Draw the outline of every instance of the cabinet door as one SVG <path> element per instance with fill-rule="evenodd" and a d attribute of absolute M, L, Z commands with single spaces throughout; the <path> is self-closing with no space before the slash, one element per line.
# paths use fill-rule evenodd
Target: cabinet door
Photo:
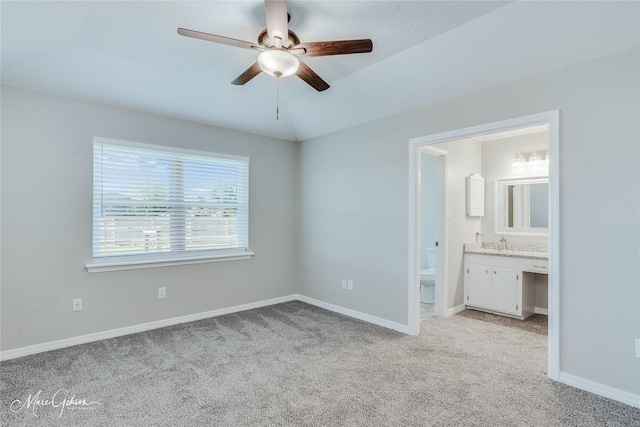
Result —
<path fill-rule="evenodd" d="M 465 278 L 465 285 L 467 292 L 466 304 L 490 309 L 491 305 L 491 268 L 486 266 L 470 264 L 468 266 Z"/>
<path fill-rule="evenodd" d="M 517 300 L 517 296 L 518 274 L 516 270 L 507 268 L 492 267 L 492 278 L 491 282 L 492 286 L 491 293 L 491 305 L 494 310 L 500 311 L 513 314 L 518 314 L 518 312 L 521 308 Z"/>

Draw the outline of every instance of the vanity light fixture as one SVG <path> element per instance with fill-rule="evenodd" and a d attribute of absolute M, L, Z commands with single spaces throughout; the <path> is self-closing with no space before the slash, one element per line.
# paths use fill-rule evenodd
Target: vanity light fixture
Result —
<path fill-rule="evenodd" d="M 514 160 L 512 165 L 515 167 L 529 166 L 534 167 L 541 165 L 548 165 L 549 161 L 549 154 L 547 151 L 543 160 L 539 153 L 534 150 L 529 155 L 527 160 L 526 152 L 524 156 L 520 151 L 515 154 Z"/>

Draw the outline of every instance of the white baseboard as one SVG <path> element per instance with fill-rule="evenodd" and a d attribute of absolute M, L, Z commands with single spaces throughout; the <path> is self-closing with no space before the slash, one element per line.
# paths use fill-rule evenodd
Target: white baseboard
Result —
<path fill-rule="evenodd" d="M 557 380 L 561 383 L 581 389 L 610 399 L 618 401 L 637 408 L 640 408 L 640 396 L 629 392 L 622 391 L 618 389 L 598 383 L 576 376 L 562 372 L 561 371 Z"/>
<path fill-rule="evenodd" d="M 131 334 L 199 320 L 277 304 L 297 300 L 298 295 L 292 295 L 281 297 L 204 312 L 161 320 L 105 331 L 59 340 L 28 346 L 8 350 L 0 352 L 0 361 L 8 360 L 29 355 L 72 346 Z"/>
<path fill-rule="evenodd" d="M 449 317 L 465 310 L 466 308 L 467 307 L 463 304 L 458 306 L 457 306 L 446 310 L 445 317 Z"/>
<path fill-rule="evenodd" d="M 534 309 L 534 313 L 537 314 L 548 315 L 548 309 L 544 308 L 536 307 Z"/>
<path fill-rule="evenodd" d="M 346 308 L 298 294 L 297 299 L 303 302 L 331 311 L 341 314 L 370 323 L 407 334 L 408 334 L 408 325 L 401 324 L 377 317 Z"/>

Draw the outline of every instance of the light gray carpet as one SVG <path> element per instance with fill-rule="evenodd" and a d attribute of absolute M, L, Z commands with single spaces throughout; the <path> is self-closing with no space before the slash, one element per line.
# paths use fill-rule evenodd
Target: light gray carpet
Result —
<path fill-rule="evenodd" d="M 336 314 L 299 302 L 293 302 L 40 354 L 1 363 L 2 393 L 0 412 L 3 426 L 353 426 L 640 426 L 640 410 L 553 382 L 546 378 L 546 336 L 461 316 L 425 320 L 421 336 L 411 337 Z M 47 398 L 63 387 L 80 399 L 102 403 L 91 407 L 71 406 L 57 419 L 60 409 L 45 405 L 36 409 L 36 418 L 31 409 L 14 413 L 9 410 L 11 402 L 41 391 L 41 399 Z"/>

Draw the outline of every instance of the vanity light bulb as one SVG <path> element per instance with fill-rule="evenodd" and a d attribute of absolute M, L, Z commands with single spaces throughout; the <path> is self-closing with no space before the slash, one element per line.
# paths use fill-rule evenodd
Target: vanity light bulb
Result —
<path fill-rule="evenodd" d="M 538 162 L 540 159 L 539 155 L 535 152 L 537 151 L 533 151 L 530 156 L 529 158 L 529 162 L 532 163 Z"/>
<path fill-rule="evenodd" d="M 523 163 L 523 158 L 520 152 L 519 152 L 515 155 L 514 159 L 513 166 L 521 166 Z"/>

